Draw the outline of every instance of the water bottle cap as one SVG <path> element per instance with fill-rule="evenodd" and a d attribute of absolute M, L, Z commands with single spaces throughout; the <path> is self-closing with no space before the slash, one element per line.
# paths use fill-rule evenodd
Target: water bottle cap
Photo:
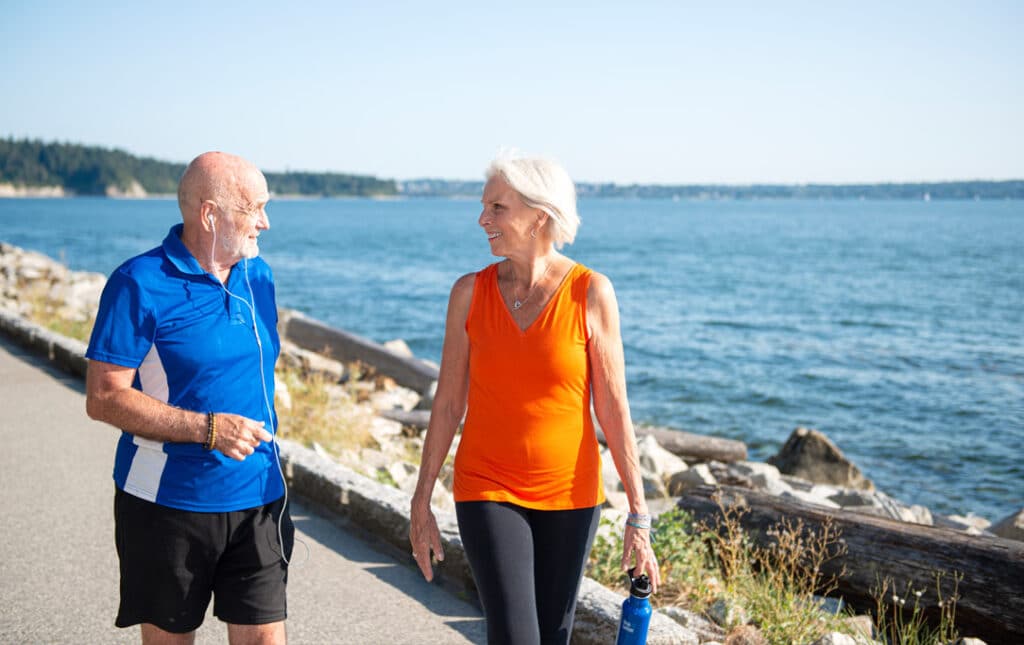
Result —
<path fill-rule="evenodd" d="M 630 580 L 630 593 L 633 597 L 642 598 L 647 598 L 652 592 L 652 586 L 646 573 L 634 578 L 635 568 L 629 570 L 627 574 Z"/>

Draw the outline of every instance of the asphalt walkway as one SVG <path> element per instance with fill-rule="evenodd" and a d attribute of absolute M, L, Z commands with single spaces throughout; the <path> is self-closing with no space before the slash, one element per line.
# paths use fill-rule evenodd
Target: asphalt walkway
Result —
<path fill-rule="evenodd" d="M 0 336 L 0 586 L 0 643 L 138 643 L 138 628 L 120 629 L 113 626 L 118 600 L 117 560 L 113 542 L 113 486 L 111 472 L 118 431 L 85 416 L 84 382 L 53 368 Z M 305 550 L 297 543 L 289 583 L 288 641 L 294 645 L 402 643 L 417 644 L 486 642 L 481 611 L 438 586 L 426 583 L 410 562 L 401 562 L 307 506 L 295 502 L 292 511 L 298 536 L 309 548 L 309 559 L 300 565 Z M 198 632 L 197 644 L 227 643 L 225 626 L 210 614 Z"/>

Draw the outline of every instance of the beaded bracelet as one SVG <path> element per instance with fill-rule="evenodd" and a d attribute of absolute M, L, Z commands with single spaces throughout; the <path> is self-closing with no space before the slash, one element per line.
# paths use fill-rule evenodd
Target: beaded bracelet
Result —
<path fill-rule="evenodd" d="M 216 417 L 214 412 L 207 412 L 207 436 L 206 441 L 203 445 L 206 450 L 211 451 L 214 449 L 216 440 Z"/>

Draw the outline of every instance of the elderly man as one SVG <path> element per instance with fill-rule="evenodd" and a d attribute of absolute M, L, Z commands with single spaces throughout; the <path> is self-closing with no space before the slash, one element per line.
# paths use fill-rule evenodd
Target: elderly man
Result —
<path fill-rule="evenodd" d="M 265 208 L 270 197 L 264 176 L 254 165 L 236 156 L 211 151 L 193 159 L 180 180 L 178 199 L 183 222 L 172 227 L 160 247 L 126 261 L 113 272 L 104 290 L 88 350 L 87 414 L 122 429 L 114 464 L 116 546 L 120 562 L 121 601 L 115 625 L 123 628 L 140 623 L 143 643 L 191 643 L 213 596 L 215 615 L 227 623 L 230 643 L 285 643 L 287 565 L 294 531 L 287 509 L 286 491 L 273 438 L 277 420 L 273 408 L 274 366 L 280 347 L 272 272 L 259 257 L 258 236 L 270 227 Z"/>

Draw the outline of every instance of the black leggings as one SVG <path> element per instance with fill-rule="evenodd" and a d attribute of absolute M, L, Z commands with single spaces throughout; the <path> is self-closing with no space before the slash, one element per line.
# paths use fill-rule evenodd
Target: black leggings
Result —
<path fill-rule="evenodd" d="M 470 564 L 487 623 L 489 645 L 510 645 L 567 644 L 571 635 L 578 591 L 586 563 L 600 519 L 600 507 L 554 511 L 532 510 L 508 503 L 480 501 L 455 503 L 461 539 Z"/>

